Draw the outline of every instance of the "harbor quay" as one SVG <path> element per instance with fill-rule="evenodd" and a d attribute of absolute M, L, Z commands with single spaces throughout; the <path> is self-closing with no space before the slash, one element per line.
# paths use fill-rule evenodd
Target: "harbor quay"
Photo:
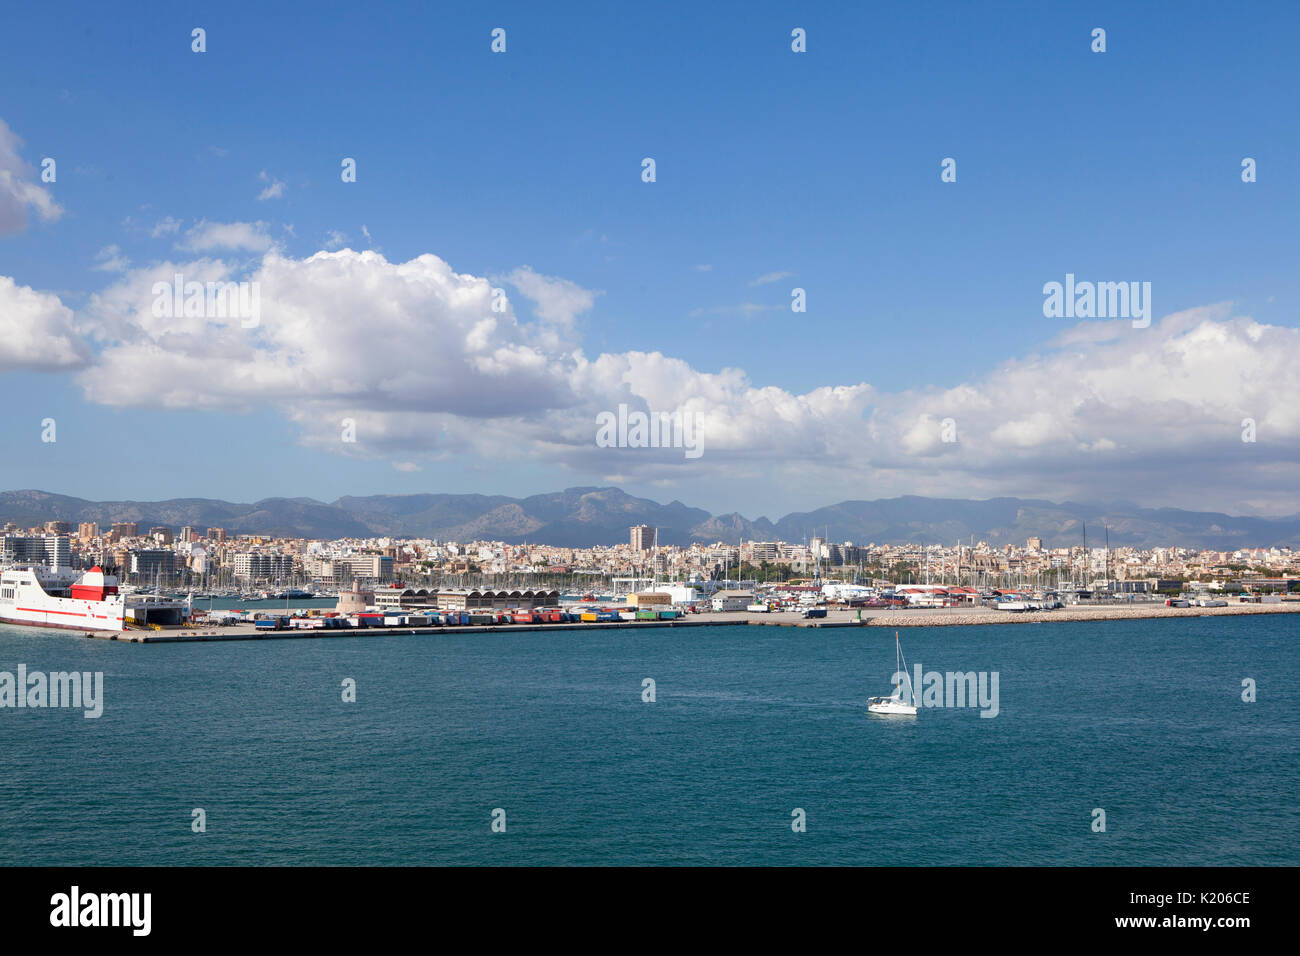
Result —
<path fill-rule="evenodd" d="M 480 634 L 527 633 L 723 626 L 768 626 L 802 628 L 981 626 L 1007 624 L 1070 623 L 1139 619 L 1163 619 L 1300 613 L 1300 600 L 1274 604 L 1238 604 L 1219 607 L 1168 607 L 1160 604 L 1071 606 L 1054 610 L 1011 612 L 988 607 L 916 608 L 855 608 L 829 609 L 824 618 L 808 619 L 797 611 L 772 611 L 763 613 L 748 611 L 708 612 L 670 620 L 657 620 L 563 623 L 400 626 L 354 629 L 305 629 L 261 630 L 244 623 L 166 629 L 157 631 L 85 632 L 85 636 L 134 643 L 161 643 L 324 638 L 329 639 L 395 636 L 435 636 L 441 634 Z"/>

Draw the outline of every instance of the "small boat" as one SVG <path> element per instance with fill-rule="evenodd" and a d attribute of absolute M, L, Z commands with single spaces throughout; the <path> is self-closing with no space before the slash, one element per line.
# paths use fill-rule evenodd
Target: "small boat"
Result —
<path fill-rule="evenodd" d="M 996 602 L 995 608 L 999 610 L 1011 612 L 1022 612 L 1039 610 L 1039 605 L 1025 601 L 1010 601 L 1004 600 Z"/>
<path fill-rule="evenodd" d="M 906 663 L 901 654 L 901 645 L 896 630 L 896 674 L 901 674 L 901 679 L 896 682 L 894 693 L 887 697 L 874 697 L 867 700 L 867 708 L 870 713 L 890 715 L 902 715 L 917 716 L 917 710 L 915 694 L 906 670 Z M 903 680 L 907 681 L 908 695 L 904 695 Z"/>

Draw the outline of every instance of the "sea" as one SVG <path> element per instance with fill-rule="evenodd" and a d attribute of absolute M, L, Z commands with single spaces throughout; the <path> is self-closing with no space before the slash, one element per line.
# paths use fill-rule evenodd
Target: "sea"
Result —
<path fill-rule="evenodd" d="M 976 706 L 924 706 L 915 718 L 870 716 L 864 699 L 891 692 L 896 634 L 884 628 L 689 627 L 580 632 L 348 636 L 218 643 L 138 645 L 33 629 L 0 628 L 0 670 L 103 672 L 103 716 L 72 709 L 0 708 L 0 861 L 12 865 L 1181 865 L 1300 865 L 1300 615 L 901 629 L 901 647 L 911 670 L 998 675 L 998 713 Z"/>

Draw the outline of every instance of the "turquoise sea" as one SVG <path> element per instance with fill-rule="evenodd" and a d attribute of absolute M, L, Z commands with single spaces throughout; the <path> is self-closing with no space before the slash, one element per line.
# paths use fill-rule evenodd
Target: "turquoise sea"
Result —
<path fill-rule="evenodd" d="M 105 708 L 98 720 L 74 710 L 0 709 L 0 860 L 7 864 L 996 864 L 1212 865 L 1300 863 L 1300 616 L 903 629 L 903 652 L 925 670 L 999 673 L 999 715 L 987 720 L 974 708 L 927 708 L 916 719 L 867 716 L 863 699 L 888 692 L 895 661 L 892 630 L 724 627 L 480 635 L 382 636 L 145 646 L 28 629 L 0 628 L 0 671 L 103 671 Z M 192 809 L 206 810 L 206 833 L 191 832 Z M 356 680 L 356 703 L 342 702 L 342 681 Z M 1241 701 L 1245 677 L 1257 683 L 1257 701 Z M 806 833 L 791 830 L 794 809 L 806 811 Z M 1106 832 L 1093 832 L 1094 807 L 1106 811 Z M 656 701 L 642 701 L 644 678 L 655 680 Z M 506 832 L 491 830 L 496 808 L 505 810 Z"/>

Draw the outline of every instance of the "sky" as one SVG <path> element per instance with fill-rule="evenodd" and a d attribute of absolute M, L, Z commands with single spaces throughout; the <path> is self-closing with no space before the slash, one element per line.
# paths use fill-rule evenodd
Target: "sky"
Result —
<path fill-rule="evenodd" d="M 1296 48 L 1300 8 L 1276 3 L 559 4 L 313 4 L 14 5 L 0 37 L 0 487 L 109 499 L 314 497 L 433 492 L 527 495 L 592 484 L 752 517 L 901 494 L 1109 501 L 1266 515 L 1298 513 L 1300 410 Z M 1150 315 L 1046 315 L 1046 287 L 1067 278 L 1148 288 Z M 620 409 L 676 417 L 695 447 L 647 447 L 639 430 L 600 432 Z M 246 282 L 238 316 L 199 300 L 190 315 L 156 286 Z"/>

